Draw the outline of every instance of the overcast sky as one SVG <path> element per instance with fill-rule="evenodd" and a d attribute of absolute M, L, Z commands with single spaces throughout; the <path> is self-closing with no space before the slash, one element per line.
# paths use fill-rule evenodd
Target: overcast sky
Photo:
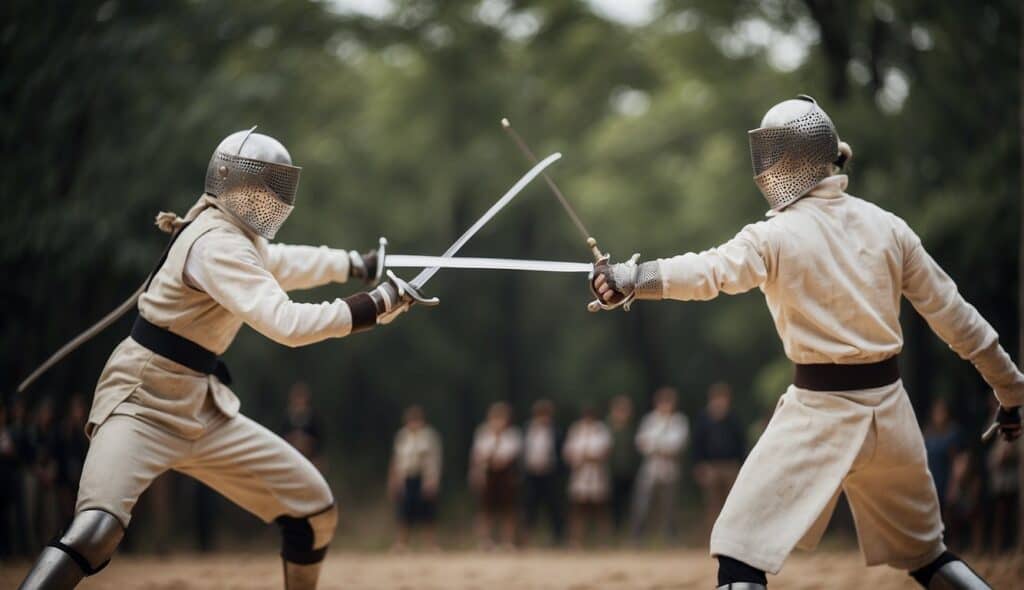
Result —
<path fill-rule="evenodd" d="M 626 24 L 637 25 L 645 24 L 650 21 L 657 0 L 586 0 L 596 12 L 603 16 Z M 379 18 L 389 13 L 392 6 L 391 0 L 326 0 L 340 12 L 354 12 Z"/>

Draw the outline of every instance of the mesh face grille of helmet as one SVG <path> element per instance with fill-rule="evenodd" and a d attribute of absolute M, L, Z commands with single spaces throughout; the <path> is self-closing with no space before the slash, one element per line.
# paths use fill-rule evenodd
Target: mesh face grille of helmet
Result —
<path fill-rule="evenodd" d="M 838 137 L 832 122 L 820 108 L 815 108 L 808 113 L 782 127 L 757 129 L 750 133 L 751 158 L 755 176 L 755 181 L 773 209 L 778 209 L 798 199 L 829 174 L 829 166 L 838 156 Z"/>
<path fill-rule="evenodd" d="M 246 158 L 220 152 L 216 152 L 209 165 L 206 176 L 205 191 L 215 196 L 219 196 L 229 185 L 234 183 L 234 177 L 240 175 L 251 175 L 260 178 L 270 189 L 274 191 L 279 199 L 290 205 L 294 205 L 301 168 Z"/>
<path fill-rule="evenodd" d="M 293 210 L 293 206 L 281 201 L 269 187 L 254 177 L 249 176 L 250 181 L 231 186 L 221 194 L 218 198 L 226 208 L 257 233 L 269 239 L 273 238 Z"/>
<path fill-rule="evenodd" d="M 294 206 L 295 197 L 299 179 L 299 169 L 294 167 L 289 167 L 267 164 L 261 176 L 270 188 L 285 202 Z"/>

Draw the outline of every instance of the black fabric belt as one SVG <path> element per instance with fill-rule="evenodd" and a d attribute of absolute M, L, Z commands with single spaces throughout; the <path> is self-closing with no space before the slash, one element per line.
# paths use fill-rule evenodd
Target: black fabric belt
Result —
<path fill-rule="evenodd" d="M 216 354 L 188 339 L 151 323 L 140 315 L 136 319 L 131 332 L 131 337 L 138 343 L 153 352 L 200 373 L 215 375 L 222 382 L 229 386 L 231 382 L 231 377 L 224 362 L 218 358 Z"/>
<path fill-rule="evenodd" d="M 875 388 L 891 384 L 900 379 L 898 355 L 876 363 L 860 364 L 796 364 L 793 384 L 801 388 L 816 391 L 845 391 Z"/>

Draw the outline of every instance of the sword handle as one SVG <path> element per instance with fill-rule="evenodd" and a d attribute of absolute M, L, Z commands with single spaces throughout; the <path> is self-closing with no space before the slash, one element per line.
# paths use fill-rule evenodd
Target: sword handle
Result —
<path fill-rule="evenodd" d="M 606 257 L 605 256 L 598 247 L 596 239 L 592 237 L 587 237 L 586 242 L 587 245 L 590 249 L 596 264 Z M 587 310 L 592 313 L 600 311 L 602 308 L 602 302 L 598 299 L 596 299 L 587 304 Z"/>

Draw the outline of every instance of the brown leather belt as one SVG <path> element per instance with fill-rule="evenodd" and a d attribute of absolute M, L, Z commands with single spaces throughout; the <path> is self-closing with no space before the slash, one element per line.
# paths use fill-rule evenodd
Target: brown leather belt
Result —
<path fill-rule="evenodd" d="M 900 379 L 898 355 L 875 363 L 861 364 L 796 364 L 793 384 L 801 388 L 816 391 L 846 391 L 875 388 L 891 384 Z"/>

